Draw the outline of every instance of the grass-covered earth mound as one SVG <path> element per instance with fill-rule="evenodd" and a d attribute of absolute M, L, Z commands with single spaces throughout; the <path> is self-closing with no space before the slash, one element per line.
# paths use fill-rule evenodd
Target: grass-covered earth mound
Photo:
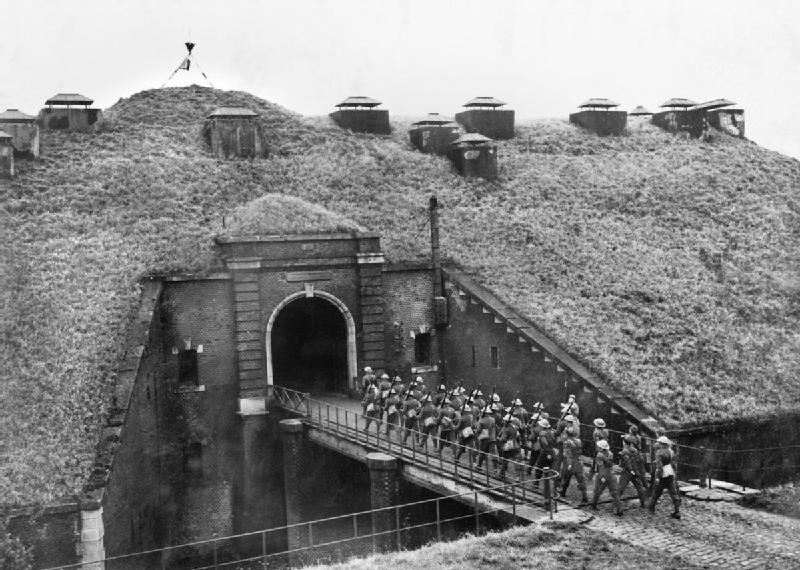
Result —
<path fill-rule="evenodd" d="M 689 141 L 647 126 L 620 137 L 598 137 L 557 119 L 518 126 L 516 139 L 499 144 L 499 181 L 466 180 L 455 174 L 446 160 L 421 154 L 409 145 L 404 123 L 395 123 L 392 137 L 357 135 L 336 128 L 327 118 L 305 118 L 248 94 L 194 87 L 143 91 L 108 108 L 104 123 L 95 134 L 43 132 L 41 161 L 19 163 L 19 177 L 0 187 L 0 341 L 2 345 L 0 416 L 0 504 L 52 501 L 78 492 L 91 467 L 96 440 L 107 410 L 122 335 L 138 299 L 138 279 L 157 272 L 210 270 L 217 263 L 212 237 L 219 234 L 338 231 L 362 228 L 380 232 L 388 259 L 395 261 L 423 258 L 428 250 L 425 222 L 428 195 L 440 196 L 443 252 L 609 382 L 668 424 L 686 424 L 800 408 L 800 162 L 720 133 L 712 142 Z M 259 113 L 271 146 L 269 160 L 220 161 L 203 148 L 201 132 L 205 115 L 219 106 L 247 106 Z"/>

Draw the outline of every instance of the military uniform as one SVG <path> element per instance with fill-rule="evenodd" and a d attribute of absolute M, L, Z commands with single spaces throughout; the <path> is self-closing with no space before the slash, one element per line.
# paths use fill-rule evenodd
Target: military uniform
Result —
<path fill-rule="evenodd" d="M 455 427 L 456 413 L 449 400 L 445 400 L 438 413 L 439 435 L 439 451 L 442 452 L 444 445 L 451 445 L 452 433 Z"/>
<path fill-rule="evenodd" d="M 581 461 L 581 455 L 582 443 L 580 439 L 574 435 L 572 431 L 568 430 L 566 436 L 562 441 L 562 454 L 560 475 L 561 495 L 565 495 L 571 479 L 574 475 L 578 488 L 582 494 L 582 499 L 584 503 L 588 503 L 583 465 Z"/>
<path fill-rule="evenodd" d="M 392 389 L 388 398 L 383 403 L 384 410 L 386 414 L 386 435 L 388 436 L 391 429 L 399 430 L 401 423 L 401 400 L 395 389 Z"/>
<path fill-rule="evenodd" d="M 486 460 L 488 470 L 488 457 L 494 448 L 494 454 L 493 461 L 495 468 L 497 465 L 496 424 L 495 417 L 486 409 L 478 422 L 478 426 L 476 432 L 476 439 L 478 443 L 478 449 L 480 452 L 478 459 L 478 468 L 482 465 L 484 460 Z"/>
<path fill-rule="evenodd" d="M 544 470 L 552 467 L 554 458 L 554 453 L 555 437 L 553 431 L 549 428 L 549 423 L 545 420 L 539 423 L 541 430 L 538 435 L 539 451 L 533 471 L 534 481 L 534 488 L 538 488 L 540 479 L 545 475 Z M 549 492 L 549 485 L 545 485 L 545 490 Z"/>
<path fill-rule="evenodd" d="M 662 436 L 658 441 L 661 446 L 655 454 L 655 462 L 656 466 L 655 477 L 656 481 L 649 507 L 650 512 L 655 512 L 655 506 L 661 495 L 664 489 L 667 489 L 673 503 L 674 511 L 671 516 L 676 519 L 680 519 L 680 495 L 677 488 L 674 464 L 675 457 L 673 452 L 669 447 L 669 440 Z"/>
<path fill-rule="evenodd" d="M 437 420 L 437 409 L 429 395 L 420 409 L 419 422 L 421 434 L 419 443 L 421 447 L 426 445 L 428 436 L 436 429 L 438 423 Z"/>
<path fill-rule="evenodd" d="M 464 452 L 467 445 L 474 445 L 473 410 L 471 404 L 467 403 L 460 413 L 458 418 L 458 422 L 456 427 L 458 444 L 455 458 L 457 462 Z"/>
<path fill-rule="evenodd" d="M 409 394 L 404 400 L 402 409 L 404 430 L 403 431 L 403 443 L 405 444 L 411 432 L 416 430 L 417 426 L 417 420 L 421 406 L 419 400 Z"/>
<path fill-rule="evenodd" d="M 508 460 L 517 460 L 520 452 L 519 433 L 518 422 L 508 417 L 508 420 L 501 430 L 498 440 L 500 451 L 501 461 L 500 478 L 504 477 L 507 468 Z"/>
<path fill-rule="evenodd" d="M 592 504 L 592 508 L 596 509 L 599 498 L 607 486 L 609 491 L 614 502 L 617 516 L 622 514 L 622 509 L 617 484 L 617 480 L 613 473 L 613 454 L 608 448 L 606 440 L 600 440 L 605 446 L 600 445 L 595 460 L 596 460 L 597 472 L 594 479 L 594 486 Z"/>
<path fill-rule="evenodd" d="M 367 390 L 362 403 L 364 410 L 364 415 L 365 421 L 364 430 L 366 431 L 373 420 L 378 424 L 382 416 L 381 399 L 380 392 L 377 386 L 374 384 Z"/>
<path fill-rule="evenodd" d="M 595 427 L 592 434 L 592 441 L 593 445 L 591 451 L 593 459 L 592 467 L 592 471 L 596 471 L 596 455 L 598 451 L 597 444 L 600 440 L 609 441 L 609 434 L 608 429 L 606 429 L 604 421 L 597 419 L 594 422 Z"/>
<path fill-rule="evenodd" d="M 644 466 L 639 452 L 634 446 L 631 436 L 626 436 L 624 439 L 625 444 L 619 456 L 619 464 L 621 471 L 618 483 L 618 491 L 621 498 L 629 482 L 633 484 L 637 492 L 641 506 L 646 507 L 644 484 Z"/>

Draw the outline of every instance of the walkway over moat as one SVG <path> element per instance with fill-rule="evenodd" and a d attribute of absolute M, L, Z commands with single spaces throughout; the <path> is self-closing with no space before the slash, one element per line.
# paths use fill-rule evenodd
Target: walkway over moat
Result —
<path fill-rule="evenodd" d="M 443 495 L 461 495 L 465 503 L 474 505 L 482 511 L 494 511 L 512 518 L 509 522 L 536 521 L 551 517 L 570 519 L 583 516 L 570 504 L 551 500 L 552 481 L 556 472 L 548 471 L 537 479 L 527 472 L 527 464 L 509 460 L 505 478 L 500 478 L 498 470 L 492 468 L 497 456 L 484 457 L 479 468 L 478 462 L 484 453 L 473 449 L 471 453 L 464 453 L 457 462 L 453 453 L 455 442 L 447 442 L 443 453 L 438 451 L 440 439 L 430 435 L 426 446 L 417 445 L 413 432 L 405 445 L 401 443 L 402 437 L 398 431 L 393 430 L 386 436 L 386 421 L 372 420 L 367 429 L 360 402 L 341 394 L 331 393 L 311 394 L 279 386 L 272 386 L 272 404 L 297 415 L 306 426 L 306 435 L 310 441 L 334 450 L 360 462 L 367 463 L 367 454 L 380 451 L 398 459 L 400 476 L 412 483 Z"/>

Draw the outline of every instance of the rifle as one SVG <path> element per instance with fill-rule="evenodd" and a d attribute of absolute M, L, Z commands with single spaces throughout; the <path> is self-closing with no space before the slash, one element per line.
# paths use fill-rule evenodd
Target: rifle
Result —
<path fill-rule="evenodd" d="M 505 420 L 505 422 L 503 428 L 504 429 L 507 427 L 511 420 L 512 416 L 513 409 L 511 409 L 508 413 L 508 420 Z M 518 390 L 512 401 L 512 405 L 513 407 L 513 402 L 516 401 L 519 395 L 519 391 Z"/>
<path fill-rule="evenodd" d="M 574 406 L 574 402 L 570 402 L 565 408 L 561 415 L 560 419 L 559 417 L 559 422 L 563 421 L 566 417 L 568 414 L 569 416 L 571 411 L 573 404 Z"/>

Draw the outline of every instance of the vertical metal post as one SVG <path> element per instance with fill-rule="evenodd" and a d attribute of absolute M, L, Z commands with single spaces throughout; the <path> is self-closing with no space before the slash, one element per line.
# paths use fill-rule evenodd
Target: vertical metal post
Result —
<path fill-rule="evenodd" d="M 440 500 L 438 497 L 436 500 L 436 514 L 437 536 L 437 542 L 441 542 L 442 538 L 441 531 L 441 525 L 440 504 Z"/>
<path fill-rule="evenodd" d="M 318 412 L 318 419 L 319 427 L 322 428 L 323 423 L 322 425 L 321 410 L 321 405 L 319 405 L 317 406 Z"/>
<path fill-rule="evenodd" d="M 329 428 L 330 420 L 330 404 L 327 404 L 326 402 L 326 422 Z"/>
<path fill-rule="evenodd" d="M 400 507 L 396 505 L 395 510 L 396 536 L 397 546 L 397 550 L 400 551 L 401 549 L 401 543 L 400 516 Z"/>
<path fill-rule="evenodd" d="M 354 538 L 358 538 L 358 524 L 356 515 L 353 515 L 353 534 Z"/>
<path fill-rule="evenodd" d="M 548 508 L 549 512 L 550 520 L 553 520 L 553 504 L 554 502 L 553 491 L 551 483 L 551 479 L 549 477 L 544 480 L 544 484 L 546 485 L 546 495 L 548 498 Z"/>
<path fill-rule="evenodd" d="M 512 501 L 512 513 L 514 517 L 516 523 L 516 483 L 512 483 L 511 489 Z"/>
<path fill-rule="evenodd" d="M 470 480 L 472 482 L 474 482 L 473 459 L 470 451 L 468 447 L 466 453 L 467 454 L 469 466 Z"/>
<path fill-rule="evenodd" d="M 344 426 L 344 431 L 345 435 L 347 435 L 349 427 L 348 409 L 345 409 L 345 414 L 344 421 L 345 419 Z"/>
<path fill-rule="evenodd" d="M 478 497 L 478 493 L 474 491 L 474 502 L 475 522 L 475 526 L 476 536 L 480 535 L 479 534 L 479 520 Z"/>
<path fill-rule="evenodd" d="M 335 405 L 335 412 L 336 432 L 338 436 L 340 425 L 339 427 L 340 422 L 339 417 L 339 407 Z"/>
<path fill-rule="evenodd" d="M 266 539 L 266 531 L 262 531 L 261 535 L 262 541 L 261 540 L 262 546 L 262 551 L 263 565 L 265 569 L 267 566 Z"/>
<path fill-rule="evenodd" d="M 306 405 L 306 415 L 308 417 L 312 417 L 310 405 L 311 406 L 310 398 L 310 394 L 308 394 L 304 393 L 303 395 Z"/>
<path fill-rule="evenodd" d="M 218 559 L 217 544 L 217 540 L 214 540 L 212 544 L 213 544 L 213 564 L 215 569 L 219 568 L 218 567 Z"/>
<path fill-rule="evenodd" d="M 313 547 L 314 543 L 313 536 L 313 522 L 309 522 L 308 525 L 308 533 L 309 547 Z"/>
<path fill-rule="evenodd" d="M 522 465 L 521 469 L 522 489 L 522 497 L 523 501 L 526 501 L 526 483 L 525 478 L 526 468 L 524 462 L 520 465 Z"/>

